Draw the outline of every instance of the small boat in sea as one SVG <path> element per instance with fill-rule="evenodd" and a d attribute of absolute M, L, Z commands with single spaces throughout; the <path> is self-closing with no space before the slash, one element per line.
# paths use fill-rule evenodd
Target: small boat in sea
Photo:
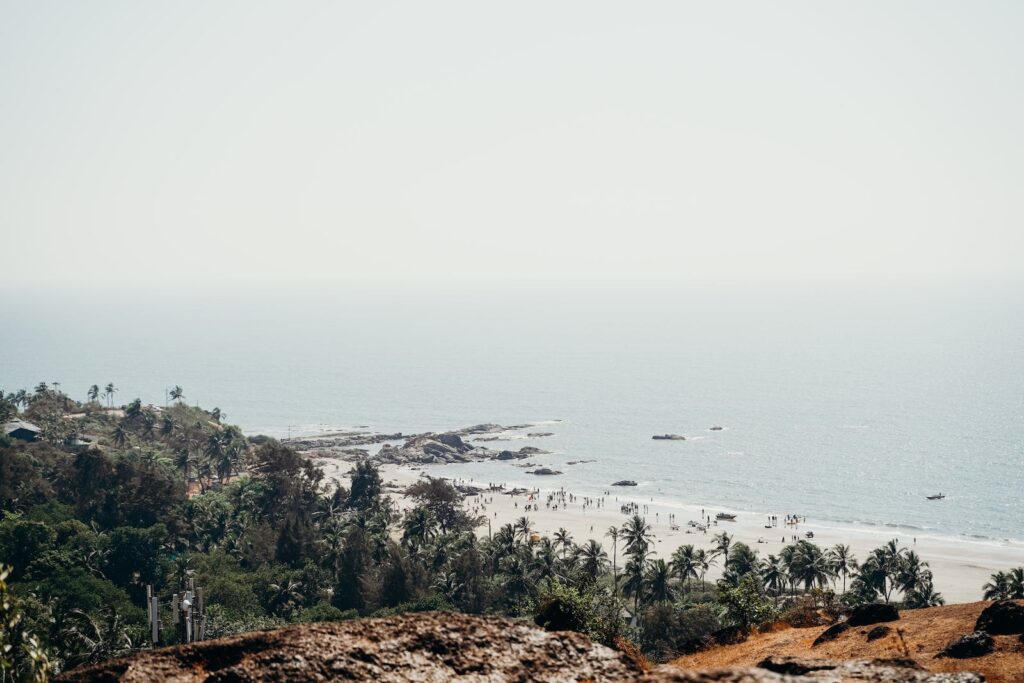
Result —
<path fill-rule="evenodd" d="M 937 493 L 939 494 L 925 496 L 927 500 L 941 500 L 945 498 L 945 495 L 941 493 Z"/>
<path fill-rule="evenodd" d="M 729 521 L 735 521 L 737 515 L 728 513 L 720 512 L 715 515 L 716 520 Z"/>

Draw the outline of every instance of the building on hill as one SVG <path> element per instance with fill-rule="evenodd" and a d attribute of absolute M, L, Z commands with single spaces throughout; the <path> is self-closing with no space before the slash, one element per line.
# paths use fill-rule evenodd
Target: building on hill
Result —
<path fill-rule="evenodd" d="M 28 422 L 18 419 L 4 423 L 3 432 L 6 436 L 25 441 L 35 441 L 38 437 L 41 430 L 36 426 Z"/>

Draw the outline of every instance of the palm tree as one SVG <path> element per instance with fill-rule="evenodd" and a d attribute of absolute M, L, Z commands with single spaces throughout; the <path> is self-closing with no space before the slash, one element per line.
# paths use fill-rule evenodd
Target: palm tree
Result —
<path fill-rule="evenodd" d="M 1006 572 L 998 571 L 990 576 L 990 581 L 983 586 L 983 600 L 999 600 L 1008 599 L 1009 595 L 1009 576 Z"/>
<path fill-rule="evenodd" d="M 645 578 L 646 590 L 646 594 L 650 601 L 655 602 L 671 602 L 674 594 L 671 584 L 672 571 L 667 563 L 660 558 L 649 563 Z"/>
<path fill-rule="evenodd" d="M 729 554 L 732 543 L 733 537 L 724 531 L 713 536 L 713 541 L 715 545 L 715 552 L 724 556 L 723 567 L 728 567 L 729 563 Z"/>
<path fill-rule="evenodd" d="M 528 517 L 522 515 L 513 525 L 513 530 L 516 536 L 521 536 L 523 542 L 529 541 L 530 536 L 531 522 Z"/>
<path fill-rule="evenodd" d="M 632 597 L 634 601 L 634 608 L 633 612 L 634 616 L 638 616 L 640 600 L 645 588 L 645 579 L 648 553 L 645 551 L 631 554 L 630 559 L 626 564 L 624 571 L 623 593 L 628 597 Z"/>
<path fill-rule="evenodd" d="M 184 396 L 183 389 L 178 385 L 176 385 L 170 390 L 169 395 L 171 399 L 176 401 L 180 404 Z"/>
<path fill-rule="evenodd" d="M 928 563 L 921 561 L 915 552 L 910 551 L 903 558 L 897 580 L 898 588 L 906 594 L 916 592 L 921 588 L 932 583 L 932 574 L 928 567 Z"/>
<path fill-rule="evenodd" d="M 63 640 L 68 646 L 66 653 L 69 666 L 92 663 L 116 657 L 131 651 L 133 646 L 129 632 L 115 609 L 107 607 L 104 611 L 101 619 L 95 619 L 83 610 L 77 609 L 70 609 L 63 632 Z"/>
<path fill-rule="evenodd" d="M 580 548 L 581 570 L 592 582 L 596 582 L 599 577 L 605 572 L 608 564 L 608 558 L 600 543 L 593 539 L 590 539 L 587 544 Z"/>
<path fill-rule="evenodd" d="M 428 542 L 435 534 L 435 523 L 427 507 L 419 506 L 408 511 L 403 524 L 404 528 L 402 542 L 412 546 L 417 546 Z"/>
<path fill-rule="evenodd" d="M 1009 571 L 1009 599 L 1024 599 L 1024 567 L 1015 567 Z"/>
<path fill-rule="evenodd" d="M 907 607 L 913 609 L 941 606 L 945 604 L 945 600 L 940 593 L 935 591 L 930 577 L 928 580 L 918 585 L 914 590 L 907 594 L 905 602 Z"/>
<path fill-rule="evenodd" d="M 162 420 L 159 432 L 161 436 L 168 437 L 173 434 L 176 426 L 174 419 L 169 415 L 165 415 Z"/>
<path fill-rule="evenodd" d="M 699 575 L 702 591 L 704 587 L 704 578 L 706 573 L 715 561 L 714 556 L 709 554 L 703 549 L 697 549 L 694 554 L 694 566 Z"/>
<path fill-rule="evenodd" d="M 784 563 L 777 555 L 769 554 L 766 560 L 762 563 L 761 570 L 761 577 L 764 584 L 768 589 L 774 593 L 776 604 L 787 583 L 788 578 Z"/>
<path fill-rule="evenodd" d="M 678 547 L 671 556 L 671 568 L 673 572 L 684 586 L 684 595 L 689 586 L 690 579 L 698 577 L 694 547 L 691 543 Z"/>
<path fill-rule="evenodd" d="M 108 383 L 105 388 L 104 395 L 108 401 L 108 405 L 112 406 L 112 400 L 114 395 L 118 390 L 113 383 Z"/>
<path fill-rule="evenodd" d="M 624 539 L 626 547 L 626 553 L 630 555 L 642 555 L 646 556 L 651 541 L 653 537 L 651 526 L 645 522 L 647 521 L 638 515 L 633 515 L 622 527 L 619 533 Z"/>
<path fill-rule="evenodd" d="M 100 392 L 98 385 L 94 384 L 88 390 L 87 395 L 90 402 L 94 402 L 98 399 Z"/>
<path fill-rule="evenodd" d="M 810 590 L 813 586 L 823 587 L 828 584 L 828 579 L 832 574 L 829 560 L 825 553 L 815 544 L 801 540 L 794 546 L 794 550 L 789 560 L 788 572 L 794 583 L 804 585 L 805 590 Z"/>
<path fill-rule="evenodd" d="M 849 546 L 842 544 L 837 544 L 828 551 L 832 573 L 837 576 L 842 576 L 842 592 L 846 593 L 846 581 L 849 574 L 856 570 L 857 566 L 856 560 Z"/>
<path fill-rule="evenodd" d="M 619 536 L 619 529 L 613 525 L 609 527 L 606 533 L 613 541 L 613 556 L 612 560 L 613 576 L 613 593 L 617 592 L 617 540 Z"/>
<path fill-rule="evenodd" d="M 129 442 L 130 438 L 129 432 L 123 421 L 118 423 L 112 433 L 113 440 L 116 446 L 122 448 Z"/>
<path fill-rule="evenodd" d="M 564 528 L 559 528 L 557 532 L 554 535 L 554 545 L 561 548 L 562 558 L 564 561 L 566 554 L 566 549 L 572 546 L 572 537 L 570 532 Z"/>

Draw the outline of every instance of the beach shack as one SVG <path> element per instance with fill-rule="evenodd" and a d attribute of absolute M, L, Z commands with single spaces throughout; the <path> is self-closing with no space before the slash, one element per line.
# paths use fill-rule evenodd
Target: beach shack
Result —
<path fill-rule="evenodd" d="M 3 429 L 3 433 L 9 437 L 25 441 L 33 441 L 37 440 L 41 430 L 36 426 L 28 422 L 17 419 L 5 423 Z"/>

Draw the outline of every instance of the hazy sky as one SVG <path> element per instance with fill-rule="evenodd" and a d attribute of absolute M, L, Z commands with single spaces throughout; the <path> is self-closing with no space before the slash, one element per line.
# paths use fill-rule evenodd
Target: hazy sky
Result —
<path fill-rule="evenodd" d="M 0 221 L 5 279 L 140 282 L 355 280 L 366 281 L 605 279 L 763 279 L 823 276 L 1024 275 L 1024 3 L 1018 2 L 510 2 L 50 2 L 0 0 Z"/>

